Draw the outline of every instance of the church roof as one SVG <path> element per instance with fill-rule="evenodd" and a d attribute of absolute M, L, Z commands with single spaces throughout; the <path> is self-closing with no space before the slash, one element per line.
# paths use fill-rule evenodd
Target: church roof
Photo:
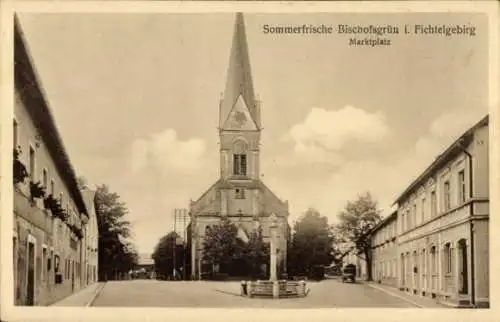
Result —
<path fill-rule="evenodd" d="M 236 17 L 228 70 L 224 95 L 220 107 L 220 122 L 219 126 L 223 127 L 230 113 L 238 99 L 241 96 L 253 119 L 258 126 L 256 101 L 254 91 L 247 43 L 243 15 L 242 13 L 237 13 Z"/>
<path fill-rule="evenodd" d="M 275 213 L 279 216 L 288 216 L 288 205 L 274 194 L 261 180 L 234 181 L 230 180 L 219 179 L 203 193 L 201 197 L 191 203 L 191 211 L 196 214 L 202 213 L 209 214 L 217 214 L 220 212 L 221 202 L 220 194 L 215 192 L 222 189 L 232 189 L 236 188 L 253 189 L 259 189 L 262 193 L 261 206 L 264 207 L 260 210 L 265 213 Z M 284 205 L 287 208 L 283 208 Z"/>

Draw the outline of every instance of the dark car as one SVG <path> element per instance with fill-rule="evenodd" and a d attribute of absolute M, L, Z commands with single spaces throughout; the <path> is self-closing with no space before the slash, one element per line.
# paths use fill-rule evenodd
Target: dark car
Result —
<path fill-rule="evenodd" d="M 349 264 L 345 266 L 342 271 L 342 282 L 344 282 L 347 280 L 349 280 L 354 283 L 355 282 L 356 272 L 356 266 L 353 264 Z"/>

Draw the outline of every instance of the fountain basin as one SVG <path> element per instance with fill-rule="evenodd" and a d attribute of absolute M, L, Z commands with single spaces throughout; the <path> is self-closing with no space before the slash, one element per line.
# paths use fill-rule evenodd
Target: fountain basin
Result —
<path fill-rule="evenodd" d="M 286 280 L 272 281 L 242 281 L 241 286 L 241 296 L 253 297 L 276 298 L 280 298 L 303 297 L 307 295 L 306 290 L 306 282 L 302 280 L 303 281 L 290 281 Z"/>

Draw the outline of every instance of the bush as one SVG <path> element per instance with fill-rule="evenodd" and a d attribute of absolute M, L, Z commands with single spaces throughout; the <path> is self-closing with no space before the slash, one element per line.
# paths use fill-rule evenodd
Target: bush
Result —
<path fill-rule="evenodd" d="M 19 160 L 19 155 L 21 154 L 21 150 L 20 147 L 18 147 L 14 149 L 13 174 L 13 178 L 14 184 L 20 183 L 24 183 L 24 182 L 29 175 L 26 168 L 23 163 Z"/>

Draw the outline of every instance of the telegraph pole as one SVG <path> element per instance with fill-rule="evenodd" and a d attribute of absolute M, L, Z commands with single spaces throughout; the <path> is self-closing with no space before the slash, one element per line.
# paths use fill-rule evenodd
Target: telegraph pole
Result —
<path fill-rule="evenodd" d="M 183 209 L 183 232 L 184 230 L 183 237 L 184 235 L 183 242 L 183 248 L 184 252 L 183 259 L 183 277 L 185 281 L 187 279 L 186 272 L 186 263 L 187 253 L 186 255 L 187 249 L 187 240 L 186 221 L 186 209 Z"/>
<path fill-rule="evenodd" d="M 174 209 L 174 222 L 173 247 L 173 274 L 174 280 L 175 280 L 176 273 L 175 275 L 176 260 L 176 227 L 177 213 L 177 209 Z"/>

